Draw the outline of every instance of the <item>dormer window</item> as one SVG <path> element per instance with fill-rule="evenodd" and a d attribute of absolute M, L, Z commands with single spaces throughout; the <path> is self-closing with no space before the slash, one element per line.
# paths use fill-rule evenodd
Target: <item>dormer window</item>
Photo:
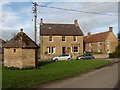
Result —
<path fill-rule="evenodd" d="M 49 41 L 53 41 L 53 40 L 52 36 L 49 36 Z"/>
<path fill-rule="evenodd" d="M 65 41 L 65 36 L 62 36 L 62 41 Z"/>

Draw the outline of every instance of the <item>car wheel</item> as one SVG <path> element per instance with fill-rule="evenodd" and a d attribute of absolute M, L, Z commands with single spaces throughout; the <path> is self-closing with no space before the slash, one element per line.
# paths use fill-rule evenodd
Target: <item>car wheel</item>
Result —
<path fill-rule="evenodd" d="M 69 57 L 67 60 L 71 60 Z"/>
<path fill-rule="evenodd" d="M 56 61 L 58 61 L 58 59 L 53 60 Z"/>

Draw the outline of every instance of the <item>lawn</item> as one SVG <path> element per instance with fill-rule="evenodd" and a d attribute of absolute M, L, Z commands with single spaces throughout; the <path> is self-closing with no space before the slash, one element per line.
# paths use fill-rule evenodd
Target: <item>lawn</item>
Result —
<path fill-rule="evenodd" d="M 71 61 L 65 61 L 49 62 L 51 61 L 47 62 L 41 62 L 39 68 L 37 69 L 33 68 L 35 69 L 27 70 L 7 70 L 4 68 L 2 68 L 2 84 L 3 88 L 23 88 L 32 86 L 37 85 L 38 85 L 51 81 L 61 79 L 72 76 L 78 74 L 82 73 L 94 68 L 99 67 L 106 64 L 111 63 L 110 61 L 104 60 L 85 60 L 81 61 L 83 60 L 77 61 L 78 60 L 75 60 Z"/>

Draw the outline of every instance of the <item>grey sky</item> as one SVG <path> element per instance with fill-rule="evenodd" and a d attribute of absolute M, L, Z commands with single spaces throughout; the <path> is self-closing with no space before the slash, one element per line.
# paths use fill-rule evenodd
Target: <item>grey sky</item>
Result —
<path fill-rule="evenodd" d="M 118 16 L 115 15 L 118 15 L 118 0 L 84 0 L 84 2 L 81 0 L 40 0 L 36 0 L 39 5 L 46 5 L 46 7 L 42 7 L 38 6 L 37 15 L 38 13 L 37 22 L 37 34 L 39 37 L 39 26 L 40 18 L 43 18 L 44 22 L 47 23 L 73 23 L 75 19 L 77 19 L 80 27 L 84 33 L 86 35 L 88 31 L 95 33 L 107 31 L 109 26 L 113 26 L 114 29 L 113 30 L 116 35 L 118 32 Z M 0 31 L 2 31 L 2 38 L 6 39 L 10 39 L 13 32 L 19 32 L 19 29 L 22 28 L 24 29 L 25 33 L 31 37 L 33 40 L 34 35 L 33 21 L 32 4 L 29 2 L 32 1 L 34 0 L 24 0 L 17 1 L 13 0 L 4 0 L 0 6 L 0 7 L 2 6 L 4 8 L 0 8 L 1 9 L 0 18 L 0 27 L 1 25 Z M 89 13 L 78 12 L 61 10 L 50 8 L 48 8 L 52 6 L 53 7 L 65 8 L 66 9 L 72 9 L 74 10 L 87 12 Z M 92 12 L 101 13 L 101 14 L 93 14 L 88 12 Z M 24 4 L 24 2 L 28 2 L 29 3 Z M 109 15 L 100 15 L 102 14 L 107 14 Z M 23 1 L 22 5 L 21 3 Z M 17 2 L 19 3 L 14 3 Z M 111 15 L 113 16 L 110 16 Z"/>

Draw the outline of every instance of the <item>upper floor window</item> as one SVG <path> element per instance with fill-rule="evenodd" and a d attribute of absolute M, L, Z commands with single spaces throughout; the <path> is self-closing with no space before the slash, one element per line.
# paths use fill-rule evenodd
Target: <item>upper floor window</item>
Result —
<path fill-rule="evenodd" d="M 101 46 L 102 44 L 102 42 L 98 42 L 98 46 Z"/>
<path fill-rule="evenodd" d="M 92 43 L 89 43 L 89 46 L 92 46 Z"/>
<path fill-rule="evenodd" d="M 109 46 L 110 46 L 110 42 L 107 42 L 106 45 Z"/>
<path fill-rule="evenodd" d="M 77 37 L 75 36 L 73 36 L 73 41 L 77 41 Z"/>
<path fill-rule="evenodd" d="M 51 36 L 49 36 L 49 41 L 53 41 L 53 37 Z"/>
<path fill-rule="evenodd" d="M 62 36 L 62 41 L 65 41 L 65 36 Z"/>
<path fill-rule="evenodd" d="M 16 51 L 16 49 L 14 49 L 14 54 Z"/>

